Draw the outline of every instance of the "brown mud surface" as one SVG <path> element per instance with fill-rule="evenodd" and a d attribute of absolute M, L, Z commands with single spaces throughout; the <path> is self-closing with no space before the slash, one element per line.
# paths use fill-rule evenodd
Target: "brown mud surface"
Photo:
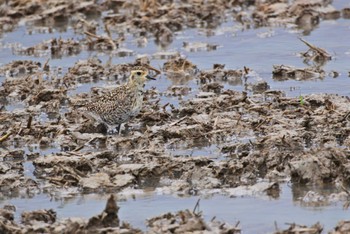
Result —
<path fill-rule="evenodd" d="M 0 75 L 4 78 L 0 87 L 0 191 L 2 198 L 21 197 L 33 197 L 37 194 L 46 193 L 58 197 L 69 188 L 70 194 L 113 193 L 116 197 L 125 190 L 157 188 L 166 193 L 184 196 L 221 194 L 231 198 L 260 193 L 278 198 L 280 182 L 290 181 L 294 184 L 322 186 L 327 183 L 339 189 L 326 197 L 310 190 L 300 201 L 306 206 L 320 206 L 336 201 L 349 202 L 350 164 L 350 97 L 333 94 L 313 94 L 288 97 L 283 91 L 271 89 L 267 81 L 247 82 L 256 73 L 248 64 L 240 69 L 229 69 L 227 64 L 213 63 L 211 69 L 200 69 L 200 65 L 177 53 L 166 53 L 150 56 L 139 56 L 129 63 L 104 63 L 94 57 L 71 64 L 67 71 L 50 65 L 51 60 L 80 54 L 84 51 L 95 51 L 113 56 L 136 56 L 135 51 L 122 47 L 127 34 L 132 34 L 141 49 L 152 37 L 161 48 L 173 43 L 174 33 L 190 28 L 205 28 L 208 35 L 230 17 L 243 29 L 262 27 L 292 27 L 300 29 L 306 34 L 323 20 L 349 18 L 350 9 L 335 10 L 330 1 L 313 0 L 307 1 L 174 1 L 163 0 L 135 1 L 104 1 L 100 4 L 90 1 L 52 1 L 18 0 L 14 1 L 0 1 L 0 35 L 5 35 L 23 23 L 49 32 L 55 24 L 70 25 L 81 39 L 54 38 L 29 47 L 18 46 L 12 50 L 14 54 L 27 56 L 25 60 L 15 60 L 0 67 Z M 51 209 L 22 212 L 20 222 L 13 217 L 17 207 L 7 206 L 0 209 L 0 233 L 10 233 L 79 233 L 242 233 L 238 223 L 230 225 L 216 220 L 206 221 L 197 209 L 165 214 L 148 219 L 146 232 L 118 219 L 118 208 L 112 195 L 103 212 L 87 220 L 78 218 L 57 219 L 55 211 Z M 157 55 L 166 60 L 160 67 L 161 75 L 154 69 L 149 71 L 157 78 L 165 76 L 174 83 L 163 92 L 156 87 L 147 89 L 142 112 L 123 126 L 120 135 L 106 135 L 104 127 L 82 115 L 79 106 L 94 96 L 103 95 L 107 88 L 92 87 L 90 92 L 71 93 L 81 85 L 108 80 L 115 85 L 125 83 L 132 65 L 150 66 Z M 300 56 L 308 66 L 301 69 L 285 63 L 270 68 L 273 80 L 297 80 L 322 79 L 328 74 L 323 67 L 333 56 L 325 50 L 302 39 L 308 50 L 300 52 Z M 189 149 L 217 144 L 220 157 L 183 155 L 174 153 L 172 149 Z M 309 226 L 293 224 L 286 230 L 276 229 L 276 233 L 322 233 L 322 223 Z M 184 43 L 184 49 L 191 52 L 216 50 L 220 45 L 213 43 Z M 350 229 L 349 221 L 340 221 L 331 233 L 348 233 Z M 41 149 L 56 148 L 54 152 L 45 154 L 31 153 L 22 149 L 35 145 Z M 236 91 L 225 87 L 225 84 L 244 84 L 246 91 Z M 32 176 L 26 175 L 24 166 L 25 162 L 32 162 L 34 169 Z M 7 110 L 7 105 L 21 102 L 22 108 Z M 194 93 L 191 86 L 183 84 L 190 80 L 196 83 L 198 90 Z M 179 103 L 164 102 L 166 97 L 178 97 Z M 48 57 L 45 63 L 37 62 L 34 57 Z M 334 70 L 330 76 L 335 77 L 339 74 Z M 100 34 L 98 28 L 103 28 L 104 33 Z"/>

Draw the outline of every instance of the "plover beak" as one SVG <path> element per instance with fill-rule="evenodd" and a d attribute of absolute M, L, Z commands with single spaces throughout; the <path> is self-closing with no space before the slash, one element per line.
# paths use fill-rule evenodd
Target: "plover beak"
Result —
<path fill-rule="evenodd" d="M 148 75 L 145 77 L 150 80 L 156 80 L 156 79 Z"/>

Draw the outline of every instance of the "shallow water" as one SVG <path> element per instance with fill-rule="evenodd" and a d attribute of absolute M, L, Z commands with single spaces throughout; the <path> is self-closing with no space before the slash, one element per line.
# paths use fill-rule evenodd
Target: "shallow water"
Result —
<path fill-rule="evenodd" d="M 297 53 L 308 51 L 307 47 L 298 39 L 300 32 L 284 28 L 260 28 L 253 30 L 235 31 L 233 22 L 226 23 L 216 30 L 216 35 L 208 37 L 202 34 L 198 30 L 192 29 L 179 33 L 176 40 L 165 50 L 159 47 L 150 40 L 146 48 L 137 48 L 132 41 L 126 41 L 126 47 L 135 51 L 137 55 L 152 55 L 158 52 L 169 51 L 178 51 L 201 69 L 210 69 L 214 63 L 221 63 L 226 64 L 226 68 L 241 69 L 245 66 L 253 69 L 257 76 L 248 78 L 247 83 L 253 83 L 257 80 L 266 80 L 272 90 L 283 90 L 288 96 L 295 97 L 312 93 L 336 93 L 340 95 L 349 95 L 350 80 L 348 76 L 349 69 L 348 64 L 350 57 L 350 49 L 347 44 L 350 39 L 350 20 L 340 19 L 334 20 L 322 21 L 318 27 L 308 36 L 302 38 L 326 50 L 333 55 L 334 59 L 325 64 L 324 69 L 328 75 L 332 70 L 340 73 L 337 79 L 327 76 L 322 80 L 294 81 L 296 80 L 280 81 L 273 80 L 271 72 L 274 64 L 282 64 L 300 67 L 307 67 Z M 68 38 L 74 37 L 73 31 L 68 30 L 63 35 L 58 33 L 46 34 L 26 34 L 25 27 L 21 26 L 15 31 L 4 35 L 0 40 L 3 45 L 9 46 L 20 37 L 20 43 L 24 46 L 32 46 L 44 40 L 57 37 Z M 79 55 L 60 59 L 50 59 L 50 67 L 61 67 L 64 72 L 77 61 L 91 57 L 96 57 L 104 63 L 108 61 L 110 57 L 101 53 L 93 52 L 81 52 Z M 0 55 L 1 64 L 5 64 L 13 60 L 28 59 L 45 63 L 48 57 L 38 57 L 13 55 L 10 48 L 2 48 Z M 202 42 L 221 45 L 215 50 L 210 51 L 188 52 L 182 47 L 183 42 Z M 154 86 L 160 91 L 165 91 L 174 83 L 162 75 L 159 82 L 149 82 L 145 88 Z M 70 91 L 71 95 L 89 91 L 91 87 L 95 87 L 108 85 L 104 80 L 97 83 L 79 85 L 75 90 Z M 134 62 L 134 56 L 127 57 L 112 57 L 112 63 Z M 224 88 L 240 91 L 244 90 L 244 82 L 240 85 L 233 85 L 226 83 Z M 192 88 L 190 95 L 194 96 L 198 89 L 196 82 L 190 80 L 187 84 Z M 161 103 L 167 103 L 178 104 L 175 97 L 163 97 Z M 157 59 L 152 59 L 152 65 L 159 68 L 167 60 Z M 22 107 L 10 103 L 9 111 Z M 271 36 L 262 39 L 260 35 L 265 33 Z M 4 77 L 0 77 L 0 82 L 4 81 Z"/>
<path fill-rule="evenodd" d="M 191 29 L 179 32 L 171 45 L 165 49 L 158 46 L 150 39 L 148 45 L 144 48 L 138 48 L 133 41 L 132 37 L 128 36 L 124 47 L 133 50 L 135 55 L 141 55 L 145 54 L 151 56 L 159 52 L 179 52 L 201 69 L 210 69 L 214 63 L 221 63 L 226 64 L 226 68 L 241 69 L 246 66 L 254 70 L 257 76 L 248 77 L 247 83 L 263 80 L 267 81 L 272 90 L 283 90 L 287 96 L 294 97 L 314 93 L 335 93 L 341 95 L 350 95 L 349 63 L 350 59 L 350 20 L 340 19 L 323 21 L 307 36 L 302 35 L 301 31 L 288 28 L 265 28 L 242 30 L 236 26 L 234 22 L 227 22 L 214 31 L 214 35 L 206 37 L 206 32 L 202 30 Z M 342 209 L 342 204 L 335 204 L 323 207 L 303 207 L 299 206 L 292 194 L 292 190 L 284 184 L 281 195 L 278 199 L 246 197 L 242 198 L 230 198 L 218 195 L 201 200 L 200 207 L 208 221 L 214 216 L 229 223 L 234 224 L 239 221 L 244 233 L 263 233 L 275 231 L 274 222 L 281 228 L 285 227 L 285 222 L 295 223 L 310 225 L 319 221 L 325 225 L 324 229 L 328 230 L 336 224 L 339 220 L 348 218 L 348 211 Z M 12 204 L 17 207 L 17 220 L 22 211 L 47 208 L 52 208 L 57 211 L 59 218 L 73 217 L 77 216 L 87 218 L 101 212 L 104 207 L 108 195 L 93 194 L 76 196 L 69 199 L 52 200 L 48 195 L 40 194 L 32 198 L 17 198 L 0 200 L 0 205 Z M 121 220 L 126 220 L 137 227 L 145 228 L 144 220 L 151 217 L 165 212 L 183 209 L 193 209 L 198 197 L 179 197 L 150 193 L 146 195 L 137 195 L 135 200 L 129 199 L 119 202 Z M 299 67 L 306 67 L 298 53 L 307 51 L 307 47 L 297 37 L 302 37 L 309 42 L 325 49 L 335 57 L 324 66 L 325 72 L 329 73 L 334 70 L 341 74 L 336 78 L 327 76 L 323 79 L 303 81 L 290 80 L 286 81 L 277 81 L 272 78 L 272 66 L 277 63 Z M 80 38 L 70 28 L 59 32 L 59 28 L 50 33 L 39 33 L 35 31 L 29 33 L 26 26 L 21 25 L 15 31 L 3 35 L 0 39 L 0 66 L 15 60 L 31 59 L 43 63 L 51 56 L 38 57 L 14 55 L 11 48 L 15 42 L 27 47 L 32 46 L 46 40 L 57 37 L 66 38 Z M 118 57 L 96 52 L 88 52 L 84 51 L 77 55 L 60 59 L 50 59 L 50 66 L 54 68 L 61 67 L 64 73 L 78 60 L 96 57 L 104 63 L 110 61 L 114 64 L 134 61 L 135 56 Z M 204 145 L 190 148 L 178 146 L 168 148 L 169 152 L 173 155 L 204 156 L 216 159 L 225 159 L 217 145 Z M 220 45 L 216 50 L 208 51 L 189 52 L 183 46 L 183 42 L 203 42 Z M 162 75 L 157 82 L 152 81 L 147 84 L 146 88 L 156 87 L 160 91 L 166 91 L 171 85 L 177 83 Z M 69 91 L 69 95 L 74 95 L 84 92 L 89 92 L 92 87 L 104 87 L 110 84 L 104 80 L 97 83 L 80 84 L 75 90 Z M 187 98 L 194 97 L 198 90 L 198 85 L 195 80 L 190 80 L 182 85 L 189 85 L 192 89 Z M 5 105 L 6 111 L 13 111 L 24 108 L 24 103 L 10 102 Z M 178 106 L 180 101 L 178 97 L 162 96 L 161 104 L 170 103 Z M 240 91 L 245 90 L 244 81 L 240 84 L 234 84 L 225 83 L 225 88 Z M 28 160 L 24 165 L 26 177 L 33 177 L 33 165 Z M 151 64 L 158 69 L 167 59 L 152 59 Z M 61 149 L 55 149 L 43 150 L 35 149 L 43 156 Z M 347 1 L 335 1 L 335 7 L 342 8 Z M 6 77 L 0 76 L 0 83 L 4 81 Z"/>
<path fill-rule="evenodd" d="M 274 199 L 267 197 L 247 197 L 229 198 L 225 196 L 218 195 L 214 195 L 207 198 L 200 198 L 199 209 L 203 212 L 205 220 L 210 220 L 215 216 L 217 220 L 224 221 L 234 225 L 239 221 L 239 225 L 245 233 L 249 234 L 268 233 L 275 231 L 275 221 L 279 228 L 286 228 L 286 223 L 296 223 L 306 225 L 312 225 L 319 221 L 324 226 L 324 230 L 328 231 L 336 225 L 338 221 L 347 217 L 348 211 L 343 209 L 341 203 L 333 204 L 329 206 L 319 207 L 303 207 L 296 201 L 298 197 L 293 197 L 292 190 L 287 184 L 283 184 L 279 199 Z M 118 201 L 119 211 L 119 218 L 130 223 L 134 226 L 145 230 L 145 223 L 146 219 L 168 212 L 173 212 L 185 209 L 193 210 L 199 196 L 185 197 L 177 197 L 169 195 L 158 195 L 153 192 L 144 192 L 135 196 L 135 200 L 130 198 L 126 200 Z M 104 209 L 108 195 L 100 195 L 96 194 L 84 195 L 64 199 L 56 200 L 46 195 L 42 194 L 30 199 L 24 198 L 16 198 L 9 201 L 0 201 L 0 205 L 9 204 L 15 205 L 17 209 L 16 214 L 16 219 L 20 220 L 20 212 L 38 209 L 53 209 L 57 212 L 58 218 L 77 217 L 89 218 L 100 213 Z"/>

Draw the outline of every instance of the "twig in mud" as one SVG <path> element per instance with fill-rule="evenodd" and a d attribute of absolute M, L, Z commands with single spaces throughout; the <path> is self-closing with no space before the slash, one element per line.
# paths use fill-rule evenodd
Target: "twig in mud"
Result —
<path fill-rule="evenodd" d="M 271 119 L 272 118 L 267 118 L 263 120 L 256 126 L 252 128 L 254 129 L 252 130 L 255 130 L 261 127 L 264 123 L 268 123 Z"/>
<path fill-rule="evenodd" d="M 59 166 L 62 170 L 67 172 L 71 174 L 72 175 L 76 176 L 79 179 L 77 180 L 81 179 L 82 176 L 84 176 L 81 172 L 77 172 L 74 168 L 69 168 L 69 167 L 58 164 L 58 168 Z"/>
<path fill-rule="evenodd" d="M 312 50 L 324 58 L 329 60 L 331 59 L 331 55 L 328 52 L 321 48 L 317 47 L 313 45 L 301 38 L 298 39 L 300 40 L 304 43 Z"/>
<path fill-rule="evenodd" d="M 347 120 L 347 119 L 350 115 L 350 110 L 343 118 L 341 121 L 342 122 L 346 120 Z"/>
<path fill-rule="evenodd" d="M 33 119 L 32 115 L 30 115 L 27 123 L 27 128 L 30 129 L 31 128 L 32 120 Z"/>
<path fill-rule="evenodd" d="M 346 193 L 347 193 L 347 194 L 350 198 L 350 191 L 345 188 L 344 185 L 340 184 L 340 188 Z"/>
<path fill-rule="evenodd" d="M 43 70 L 46 71 L 50 70 L 48 68 L 48 64 L 50 60 L 50 58 L 48 58 L 43 66 Z"/>
<path fill-rule="evenodd" d="M 92 37 L 98 39 L 105 39 L 103 37 L 96 35 L 87 31 L 84 31 L 84 35 L 85 34 L 90 37 Z"/>
<path fill-rule="evenodd" d="M 350 204 L 350 191 L 344 187 L 345 186 L 341 183 L 340 183 L 338 188 L 339 188 L 347 194 L 347 201 L 345 201 L 345 203 L 343 205 L 343 209 L 345 210 L 349 208 Z"/>
<path fill-rule="evenodd" d="M 82 145 L 74 149 L 73 152 L 76 152 L 82 149 L 87 145 L 91 143 L 93 141 L 97 139 L 99 137 L 94 137 L 92 138 L 88 141 Z"/>
<path fill-rule="evenodd" d="M 166 111 L 166 107 L 170 104 L 169 102 L 167 103 L 166 104 L 162 106 L 163 111 L 165 112 Z"/>
<path fill-rule="evenodd" d="M 237 127 L 240 122 L 242 118 L 242 115 L 240 115 L 237 121 L 236 125 Z"/>
<path fill-rule="evenodd" d="M 217 123 L 218 125 L 219 118 L 217 117 L 219 117 L 218 115 L 215 119 L 213 126 L 213 129 L 216 129 L 217 127 Z"/>
<path fill-rule="evenodd" d="M 181 122 L 186 119 L 187 119 L 187 116 L 185 116 L 180 119 L 176 121 L 169 124 L 169 126 L 173 126 Z"/>
<path fill-rule="evenodd" d="M 233 128 L 231 127 L 227 127 L 229 128 L 226 128 L 215 130 L 205 133 L 203 133 L 205 134 L 200 137 L 204 137 L 203 136 L 205 137 L 210 134 L 215 134 L 223 132 L 227 132 L 228 135 L 229 133 L 235 131 L 231 129 Z M 230 131 L 231 130 L 233 131 Z"/>
<path fill-rule="evenodd" d="M 10 130 L 9 132 L 4 135 L 5 136 L 0 137 L 0 143 L 4 142 L 7 138 L 8 140 L 8 138 L 12 133 Z"/>
<path fill-rule="evenodd" d="M 84 149 L 85 144 L 82 145 L 77 147 L 72 151 L 75 152 L 76 152 L 82 149 L 83 147 Z"/>
<path fill-rule="evenodd" d="M 104 27 L 107 34 L 109 38 L 112 38 L 111 33 L 109 29 L 107 24 L 104 24 Z"/>
<path fill-rule="evenodd" d="M 23 131 L 23 127 L 20 127 L 19 132 L 18 130 L 17 135 L 21 135 Z"/>
<path fill-rule="evenodd" d="M 181 67 L 182 67 L 182 71 L 185 71 L 185 66 L 187 59 L 186 61 L 186 56 L 183 60 L 183 63 Z"/>
<path fill-rule="evenodd" d="M 196 214 L 196 209 L 197 211 L 197 208 L 199 213 L 199 209 L 200 197 L 197 201 L 195 206 L 193 210 L 193 213 Z"/>
<path fill-rule="evenodd" d="M 60 114 L 57 118 L 56 124 L 60 124 L 58 123 L 60 122 L 62 117 L 61 116 Z"/>
<path fill-rule="evenodd" d="M 249 71 L 249 68 L 245 66 L 244 67 L 244 76 L 248 75 Z"/>
<path fill-rule="evenodd" d="M 279 230 L 278 226 L 276 221 L 274 221 L 275 231 L 278 232 Z"/>

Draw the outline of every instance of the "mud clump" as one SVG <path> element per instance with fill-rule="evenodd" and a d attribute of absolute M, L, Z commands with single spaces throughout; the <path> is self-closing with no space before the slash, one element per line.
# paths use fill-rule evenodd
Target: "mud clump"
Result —
<path fill-rule="evenodd" d="M 21 215 L 23 225 L 24 224 L 29 225 L 34 223 L 31 222 L 42 222 L 51 224 L 55 222 L 56 220 L 56 212 L 51 209 L 49 210 L 39 210 L 31 212 L 23 212 Z"/>
<path fill-rule="evenodd" d="M 273 78 L 281 81 L 291 79 L 299 80 L 318 79 L 323 79 L 326 75 L 324 70 L 319 68 L 310 67 L 302 68 L 296 68 L 291 66 L 283 65 L 275 65 L 274 67 L 273 74 Z"/>
<path fill-rule="evenodd" d="M 147 220 L 148 225 L 149 229 L 148 233 L 160 233 L 158 232 L 167 233 L 181 233 L 196 232 L 203 233 L 207 232 L 218 233 L 227 233 L 240 234 L 241 232 L 240 228 L 234 227 L 219 221 L 213 220 L 209 222 L 204 222 L 202 215 L 188 210 L 183 210 L 185 211 L 180 211 L 175 214 L 169 213 Z"/>
<path fill-rule="evenodd" d="M 304 225 L 300 225 L 293 223 L 294 224 L 290 224 L 290 226 L 288 229 L 274 232 L 274 234 L 289 234 L 306 233 L 321 234 L 323 230 L 323 228 L 321 224 L 317 223 L 309 227 Z"/>
<path fill-rule="evenodd" d="M 334 234 L 344 234 L 349 232 L 350 230 L 350 221 L 340 221 L 334 229 L 329 233 Z"/>
<path fill-rule="evenodd" d="M 99 215 L 94 217 L 90 218 L 86 226 L 87 229 L 95 228 L 94 229 L 110 227 L 117 227 L 119 226 L 119 222 L 118 213 L 119 208 L 117 205 L 113 195 L 111 195 L 107 202 L 106 207 L 102 214 Z"/>
<path fill-rule="evenodd" d="M 243 70 L 238 69 L 240 70 L 225 69 L 225 65 L 223 64 L 214 64 L 212 70 L 202 71 L 200 72 L 199 77 L 201 83 L 204 84 L 211 83 L 215 81 L 227 81 L 229 84 L 234 85 L 242 84 L 242 79 L 244 74 L 245 74 Z"/>

